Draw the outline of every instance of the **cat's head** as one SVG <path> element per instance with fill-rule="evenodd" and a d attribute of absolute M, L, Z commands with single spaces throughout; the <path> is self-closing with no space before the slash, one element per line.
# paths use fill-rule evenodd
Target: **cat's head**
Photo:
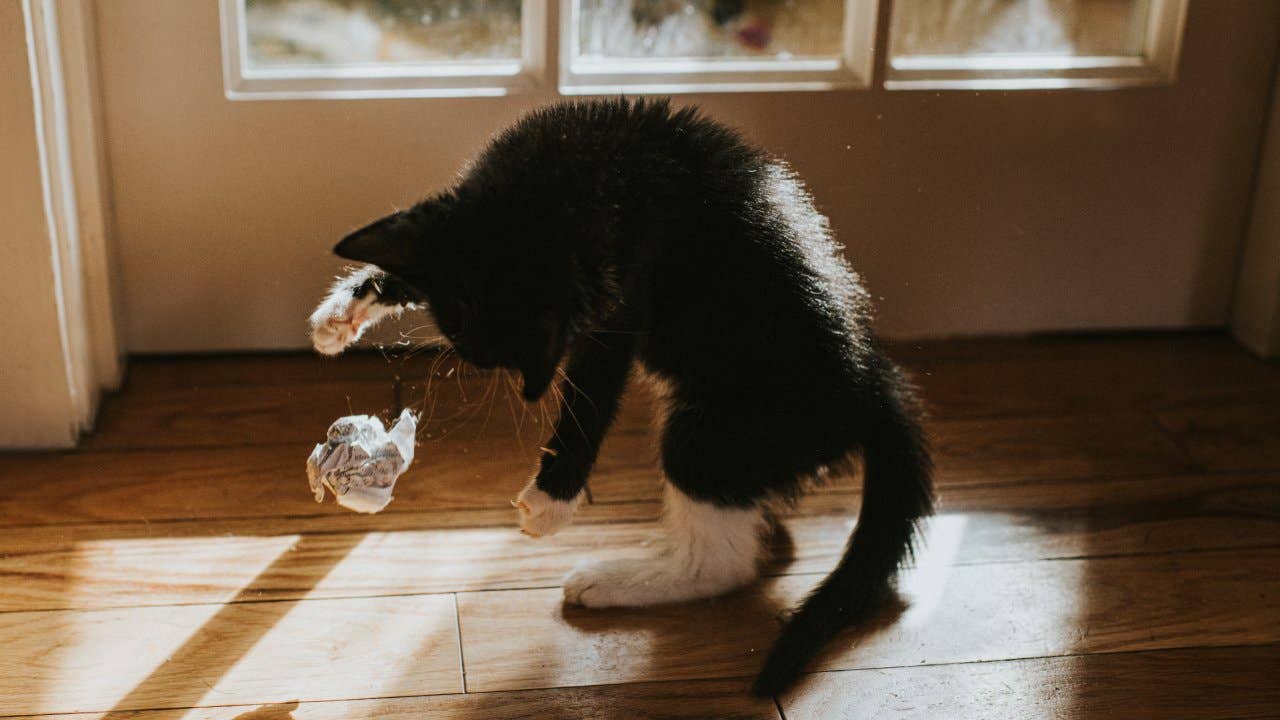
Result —
<path fill-rule="evenodd" d="M 343 258 L 375 265 L 421 292 L 441 332 L 464 360 L 480 368 L 502 367 L 519 371 L 523 381 L 522 394 L 528 402 L 539 399 L 547 390 L 572 338 L 579 303 L 573 260 L 567 249 L 553 238 L 531 238 L 517 234 L 523 230 L 510 219 L 467 209 L 452 196 L 445 195 L 383 218 L 345 237 L 333 250 Z"/>

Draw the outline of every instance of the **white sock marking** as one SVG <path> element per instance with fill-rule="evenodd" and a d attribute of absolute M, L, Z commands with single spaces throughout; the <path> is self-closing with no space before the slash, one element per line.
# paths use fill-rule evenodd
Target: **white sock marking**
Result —
<path fill-rule="evenodd" d="M 518 509 L 521 528 L 525 533 L 534 537 L 539 537 L 553 534 L 570 523 L 585 493 L 581 492 L 571 500 L 565 501 L 555 499 L 536 486 L 536 478 L 529 482 L 512 503 Z"/>
<path fill-rule="evenodd" d="M 669 485 L 665 492 L 666 506 L 664 524 L 668 533 L 660 549 L 653 557 L 636 560 L 614 560 L 589 564 L 570 573 L 564 581 L 565 601 L 589 607 L 643 606 L 686 601 L 719 595 L 749 583 L 758 575 L 766 525 L 763 512 L 760 508 L 728 508 L 694 500 Z"/>
<path fill-rule="evenodd" d="M 370 278 L 381 274 L 381 270 L 374 265 L 366 265 L 337 280 L 329 293 L 312 314 L 310 318 L 313 346 L 321 354 L 336 355 L 358 340 L 366 330 L 387 316 L 399 314 L 403 308 L 376 303 L 378 296 L 372 289 L 360 298 L 353 297 L 353 292 Z"/>

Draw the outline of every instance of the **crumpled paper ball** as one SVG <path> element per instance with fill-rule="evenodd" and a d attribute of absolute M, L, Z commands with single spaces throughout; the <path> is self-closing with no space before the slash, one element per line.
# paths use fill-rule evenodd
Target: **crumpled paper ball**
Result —
<path fill-rule="evenodd" d="M 417 416 L 405 408 L 389 432 L 377 417 L 355 415 L 339 418 L 329 428 L 326 442 L 316 445 L 307 462 L 307 472 L 311 489 L 317 502 L 323 502 L 326 488 L 333 493 L 339 505 L 356 512 L 377 513 L 392 500 L 392 493 L 396 480 L 413 462 Z"/>

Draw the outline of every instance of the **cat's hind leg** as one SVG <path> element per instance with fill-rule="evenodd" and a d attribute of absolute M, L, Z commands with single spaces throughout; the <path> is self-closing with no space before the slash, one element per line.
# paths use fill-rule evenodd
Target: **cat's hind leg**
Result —
<path fill-rule="evenodd" d="M 666 389 L 666 406 L 671 409 L 663 420 L 661 451 L 666 480 L 665 536 L 651 557 L 600 562 L 580 568 L 565 578 L 565 601 L 590 607 L 637 606 L 686 601 L 719 595 L 748 584 L 757 577 L 768 548 L 769 525 L 764 507 L 773 499 L 795 495 L 799 479 L 812 474 L 834 441 L 804 422 L 800 412 L 787 413 L 772 402 L 764 406 L 728 398 L 697 404 Z"/>
<path fill-rule="evenodd" d="M 687 601 L 719 595 L 747 584 L 757 577 L 764 549 L 767 524 L 763 510 L 757 505 L 729 506 L 696 499 L 669 483 L 666 488 L 664 522 L 666 535 L 654 554 L 646 558 L 596 562 L 579 568 L 564 579 L 565 602 L 590 607 L 644 606 Z"/>

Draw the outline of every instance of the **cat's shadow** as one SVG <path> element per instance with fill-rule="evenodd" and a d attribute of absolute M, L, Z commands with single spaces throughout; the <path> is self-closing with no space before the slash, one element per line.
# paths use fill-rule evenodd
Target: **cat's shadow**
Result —
<path fill-rule="evenodd" d="M 728 595 L 708 600 L 646 608 L 592 609 L 562 604 L 560 618 L 577 632 L 600 637 L 591 643 L 591 656 L 560 658 L 567 665 L 586 662 L 626 665 L 621 677 L 599 678 L 604 682 L 647 683 L 657 681 L 693 682 L 728 678 L 707 691 L 727 695 L 725 703 L 750 707 L 749 686 L 795 604 L 779 598 L 770 585 L 787 580 L 770 576 Z M 840 657 L 866 640 L 892 628 L 908 608 L 908 601 L 896 591 L 887 596 L 874 618 L 846 630 L 829 642 L 809 666 L 811 671 L 821 670 L 826 662 Z M 649 702 L 660 705 L 665 701 L 659 694 L 642 700 L 633 709 Z M 787 694 L 804 693 L 808 678 L 803 678 Z M 859 664 L 846 658 L 838 664 L 842 669 Z M 610 717 L 632 717 L 629 712 Z M 771 700 L 758 700 L 772 708 Z"/>
<path fill-rule="evenodd" d="M 790 534 L 781 524 L 774 527 L 771 541 L 773 556 L 761 579 L 733 593 L 706 600 L 652 607 L 591 609 L 565 604 L 560 607 L 560 618 L 576 632 L 600 637 L 591 643 L 591 660 L 606 663 L 615 660 L 636 675 L 627 682 L 708 678 L 738 678 L 744 693 L 749 679 L 760 669 L 766 654 L 799 599 L 794 592 L 798 585 L 807 587 L 827 573 L 785 576 L 784 572 L 795 559 L 795 547 Z M 873 618 L 841 633 L 812 663 L 813 668 L 893 626 L 910 606 L 905 597 L 895 591 L 889 594 Z M 585 657 L 560 658 L 566 667 L 589 660 Z"/>

